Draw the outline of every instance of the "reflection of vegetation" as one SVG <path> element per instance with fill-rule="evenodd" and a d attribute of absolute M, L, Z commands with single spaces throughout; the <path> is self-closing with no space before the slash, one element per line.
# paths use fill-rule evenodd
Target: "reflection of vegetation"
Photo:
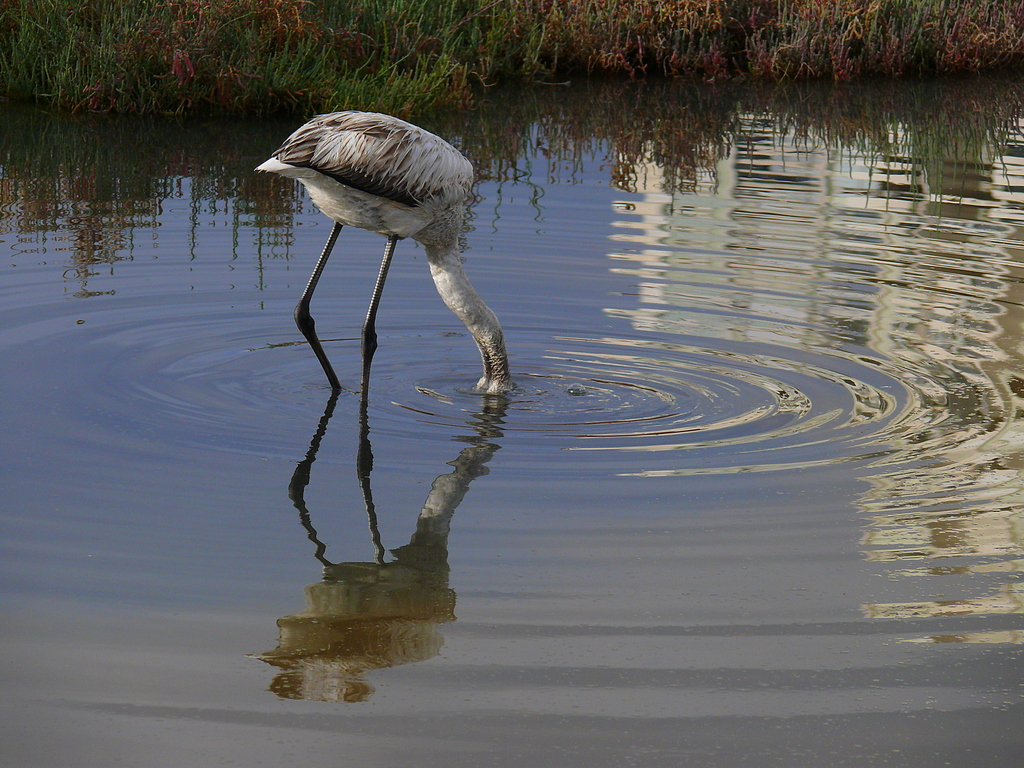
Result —
<path fill-rule="evenodd" d="M 751 115 L 812 143 L 916 165 L 932 173 L 957 172 L 956 160 L 972 161 L 997 151 L 1015 129 L 1024 101 L 1024 83 L 1015 80 L 974 78 L 946 83 L 772 86 L 687 84 L 676 82 L 592 83 L 577 87 L 547 86 L 512 93 L 490 89 L 475 111 L 427 115 L 421 124 L 455 141 L 475 163 L 479 180 L 506 181 L 532 174 L 572 179 L 586 158 L 605 160 L 612 185 L 633 190 L 639 168 L 650 162 L 660 167 L 668 191 L 691 188 L 739 142 Z M 286 255 L 293 217 L 299 203 L 294 184 L 251 171 L 294 126 L 295 121 L 213 121 L 182 124 L 123 118 L 86 117 L 74 120 L 31 109 L 6 110 L 0 135 L 0 231 L 27 233 L 63 230 L 76 269 L 121 258 L 131 229 L 152 225 L 166 199 L 188 196 L 198 212 L 206 201 L 223 201 L 238 225 L 254 226 L 260 245 L 276 246 Z M 956 187 L 947 181 L 929 185 L 934 189 Z"/>
<path fill-rule="evenodd" d="M 820 77 L 843 80 L 866 75 L 971 71 L 1018 64 L 1024 55 L 1024 17 L 1013 0 L 829 0 L 578 0 L 570 3 L 547 0 L 360 0 L 164 0 L 1 0 L 0 5 L 0 91 L 19 97 L 90 110 L 152 113 L 308 111 L 359 107 L 403 113 L 441 105 L 467 104 L 471 82 L 544 78 L 567 73 L 647 75 L 695 74 L 710 79 L 742 73 L 765 79 Z"/>
<path fill-rule="evenodd" d="M 257 126 L 235 121 L 183 124 L 156 121 L 94 117 L 71 119 L 32 109 L 7 109 L 0 118 L 0 234 L 11 231 L 25 236 L 61 230 L 64 244 L 50 247 L 69 252 L 68 262 L 84 279 L 91 265 L 125 259 L 132 229 L 153 227 L 167 199 L 189 198 L 195 211 L 203 210 L 205 201 L 230 201 L 234 223 L 256 225 L 261 245 L 273 246 L 289 244 L 291 217 L 298 201 L 295 192 L 261 174 L 252 173 L 254 148 L 274 146 L 275 139 L 267 134 L 283 135 L 290 125 L 270 122 Z"/>
<path fill-rule="evenodd" d="M 492 93 L 477 111 L 481 118 L 456 115 L 434 130 L 459 137 L 482 175 L 500 180 L 512 177 L 527 155 L 547 159 L 550 174 L 571 173 L 585 156 L 606 157 L 613 185 L 628 191 L 634 188 L 639 164 L 652 163 L 660 167 L 667 193 L 692 188 L 701 174 L 709 174 L 734 145 L 743 144 L 741 117 L 760 117 L 767 130 L 794 134 L 808 144 L 855 151 L 873 158 L 898 158 L 927 170 L 948 160 L 974 160 L 993 151 L 1000 152 L 1024 112 L 1024 80 L 1004 78 L 975 78 L 959 80 L 890 83 L 886 81 L 841 85 L 815 83 L 699 85 L 669 81 L 587 84 L 578 87 Z"/>

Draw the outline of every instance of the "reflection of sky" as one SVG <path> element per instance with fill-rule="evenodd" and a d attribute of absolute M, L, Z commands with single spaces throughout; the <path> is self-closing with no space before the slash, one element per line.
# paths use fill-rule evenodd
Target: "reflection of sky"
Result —
<path fill-rule="evenodd" d="M 1021 378 L 1021 273 L 1016 261 L 1022 253 L 1020 218 L 1024 172 L 1019 157 L 946 164 L 941 181 L 896 156 L 877 161 L 846 151 L 841 157 L 821 149 L 796 149 L 750 126 L 737 152 L 722 160 L 700 193 L 667 195 L 660 190 L 660 169 L 652 163 L 637 172 L 643 200 L 618 203 L 613 271 L 636 279 L 637 307 L 609 310 L 638 329 L 726 341 L 767 344 L 844 356 L 892 371 L 914 392 L 912 413 L 883 436 L 892 451 L 867 474 L 870 486 L 859 502 L 871 519 L 861 544 L 870 561 L 896 563 L 904 577 L 922 573 L 920 561 L 967 560 L 962 573 L 1018 572 L 1024 545 L 1022 450 L 1024 437 L 1015 420 L 1024 402 L 1024 382 Z M 870 616 L 901 616 L 1018 613 L 1024 611 L 1017 583 L 1004 583 L 988 595 L 968 594 L 953 600 L 864 606 Z M 987 634 L 991 642 L 1019 641 L 1019 635 Z M 956 577 L 936 564 L 935 577 Z M 941 592 L 948 587 L 930 585 L 928 592 Z"/>

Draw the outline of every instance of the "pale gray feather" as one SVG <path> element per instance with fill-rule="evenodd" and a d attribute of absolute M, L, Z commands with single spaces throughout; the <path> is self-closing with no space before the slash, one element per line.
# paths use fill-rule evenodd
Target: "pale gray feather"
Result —
<path fill-rule="evenodd" d="M 338 112 L 318 116 L 294 132 L 273 155 L 279 161 L 294 166 L 312 169 L 350 187 L 412 207 L 429 202 L 440 207 L 454 205 L 469 197 L 473 177 L 471 164 L 459 151 L 435 135 L 409 123 L 387 115 L 359 112 Z"/>

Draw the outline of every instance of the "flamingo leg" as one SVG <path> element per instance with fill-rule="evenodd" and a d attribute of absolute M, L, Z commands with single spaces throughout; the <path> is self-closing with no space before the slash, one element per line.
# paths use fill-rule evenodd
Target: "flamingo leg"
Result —
<path fill-rule="evenodd" d="M 322 366 L 332 389 L 336 392 L 341 389 L 341 385 L 316 334 L 314 321 L 309 310 L 310 302 L 314 291 L 342 227 L 340 223 L 335 222 L 327 242 L 316 264 L 313 272 L 294 311 L 294 317 L 297 327 L 306 339 Z"/>
<path fill-rule="evenodd" d="M 372 493 L 370 477 L 373 466 L 373 457 L 369 434 L 368 403 L 368 366 L 364 374 L 363 388 L 360 394 L 359 425 L 359 443 L 357 452 L 356 469 L 358 481 L 364 500 L 364 504 L 368 517 L 369 528 L 375 552 L 374 561 L 379 565 L 384 565 L 385 548 L 382 544 Z"/>
<path fill-rule="evenodd" d="M 377 348 L 377 335 L 375 329 L 375 321 L 380 300 L 394 251 L 399 237 L 391 234 L 388 238 L 378 276 L 374 287 L 366 317 L 362 330 L 363 386 L 364 392 L 369 375 L 369 371 L 373 356 Z"/>

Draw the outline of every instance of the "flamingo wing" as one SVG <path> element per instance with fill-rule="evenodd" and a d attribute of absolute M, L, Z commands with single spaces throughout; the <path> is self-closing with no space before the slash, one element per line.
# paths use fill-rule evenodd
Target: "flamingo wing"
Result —
<path fill-rule="evenodd" d="M 274 154 L 274 158 L 291 166 L 309 168 L 350 187 L 415 208 L 427 202 L 444 206 L 457 204 L 470 195 L 473 177 L 472 165 L 459 151 L 437 136 L 409 123 L 387 115 L 359 112 L 338 112 L 318 116 L 295 131 Z"/>

